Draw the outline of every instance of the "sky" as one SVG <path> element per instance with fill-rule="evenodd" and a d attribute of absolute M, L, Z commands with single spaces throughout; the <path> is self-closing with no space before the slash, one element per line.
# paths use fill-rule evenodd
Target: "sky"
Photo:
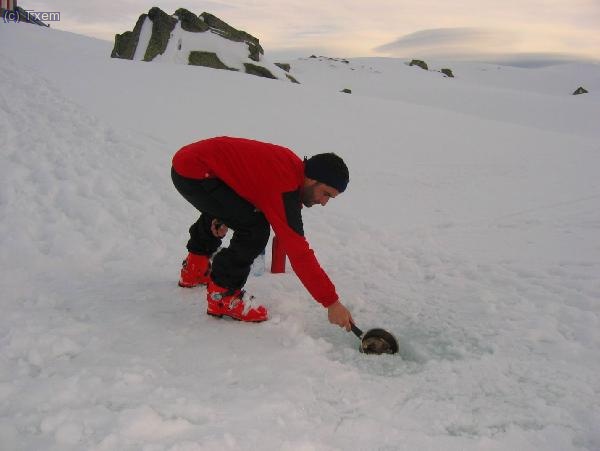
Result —
<path fill-rule="evenodd" d="M 340 1 L 290 0 L 237 0 L 215 1 L 179 0 L 128 0 L 112 3 L 83 0 L 57 0 L 47 1 L 19 0 L 19 6 L 37 11 L 60 11 L 60 21 L 52 24 L 55 28 L 113 41 L 114 35 L 132 29 L 139 15 L 156 5 L 170 14 L 181 6 L 195 13 L 210 12 L 235 27 L 258 37 L 268 56 L 300 57 L 313 54 L 340 57 L 373 56 L 477 60 L 528 59 L 589 59 L 600 62 L 600 0 L 456 0 L 451 2 L 435 0 L 404 1 L 400 0 L 344 0 Z"/>

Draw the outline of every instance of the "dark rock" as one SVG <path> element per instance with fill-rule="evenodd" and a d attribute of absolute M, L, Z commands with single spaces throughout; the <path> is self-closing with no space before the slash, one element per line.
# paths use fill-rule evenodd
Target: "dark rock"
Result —
<path fill-rule="evenodd" d="M 256 65 L 248 63 L 244 63 L 245 71 L 245 72 L 249 74 L 258 76 L 272 79 L 276 79 L 276 77 L 267 69 L 261 66 Z"/>
<path fill-rule="evenodd" d="M 209 26 L 201 19 L 197 16 L 191 12 L 183 8 L 180 8 L 173 14 L 178 17 L 181 23 L 182 29 L 189 32 L 204 32 L 209 30 Z"/>
<path fill-rule="evenodd" d="M 414 59 L 410 62 L 409 66 L 416 66 L 420 67 L 425 70 L 428 70 L 428 66 L 427 65 L 424 61 L 415 59 Z"/>
<path fill-rule="evenodd" d="M 144 57 L 144 61 L 151 61 L 158 55 L 162 54 L 165 50 L 168 44 L 170 36 L 178 20 L 168 15 L 158 7 L 153 7 L 148 11 L 148 16 L 153 23 L 152 30 L 152 34 Z"/>
<path fill-rule="evenodd" d="M 317 56 L 313 54 L 313 55 L 310 56 L 310 58 L 317 58 Z"/>
<path fill-rule="evenodd" d="M 149 16 L 146 14 L 142 14 L 138 19 L 133 31 L 127 31 L 121 34 L 115 34 L 115 44 L 111 56 L 113 58 L 119 58 L 133 60 L 135 53 L 137 47 L 142 26 L 145 20 Z"/>
<path fill-rule="evenodd" d="M 259 40 L 253 36 L 243 31 L 235 29 L 225 22 L 210 13 L 203 12 L 200 16 L 209 27 L 225 38 L 237 42 L 244 42 L 248 44 L 250 53 L 249 54 L 249 58 L 258 62 L 261 54 L 264 54 L 264 50 L 260 45 Z"/>
<path fill-rule="evenodd" d="M 208 67 L 216 69 L 223 69 L 228 70 L 237 71 L 237 69 L 226 66 L 218 57 L 215 52 L 195 51 L 191 51 L 189 56 L 188 63 L 192 65 Z"/>
<path fill-rule="evenodd" d="M 248 42 L 249 52 L 250 50 L 249 57 L 249 58 L 257 62 L 260 60 L 260 54 L 264 54 L 264 51 L 260 45 L 258 45 Z"/>
<path fill-rule="evenodd" d="M 452 70 L 447 68 L 444 68 L 439 71 L 445 75 L 445 76 L 450 78 L 454 78 L 454 76 Z"/>
<path fill-rule="evenodd" d="M 287 72 L 289 72 L 291 68 L 290 64 L 284 63 L 273 63 L 277 66 L 283 70 Z"/>
<path fill-rule="evenodd" d="M 285 74 L 288 79 L 293 83 L 300 84 L 300 82 L 298 81 L 292 76 L 288 74 Z"/>
<path fill-rule="evenodd" d="M 350 94 L 353 92 L 350 89 L 346 88 L 342 90 L 339 92 Z"/>
<path fill-rule="evenodd" d="M 580 87 L 572 93 L 574 94 L 572 95 L 578 95 L 588 93 L 588 92 L 585 88 L 581 87 Z"/>

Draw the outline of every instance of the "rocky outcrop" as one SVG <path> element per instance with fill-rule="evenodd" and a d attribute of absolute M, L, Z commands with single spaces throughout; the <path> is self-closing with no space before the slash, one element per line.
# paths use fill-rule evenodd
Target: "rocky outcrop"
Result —
<path fill-rule="evenodd" d="M 425 70 L 428 70 L 428 66 L 425 61 L 414 59 L 409 63 L 409 66 L 416 66 L 420 67 Z"/>
<path fill-rule="evenodd" d="M 166 48 L 173 30 L 178 20 L 173 17 L 168 15 L 158 7 L 154 7 L 149 10 L 148 17 L 152 22 L 152 34 L 144 57 L 144 61 L 151 61 L 158 55 L 163 54 Z"/>
<path fill-rule="evenodd" d="M 116 35 L 111 57 L 125 59 L 141 59 L 145 61 L 153 61 L 160 55 L 161 60 L 220 69 L 242 71 L 249 74 L 276 79 L 275 72 L 281 77 L 285 76 L 291 82 L 297 83 L 293 76 L 281 72 L 285 69 L 266 62 L 262 65 L 256 64 L 260 62 L 264 51 L 257 38 L 244 31 L 236 29 L 212 14 L 205 12 L 198 16 L 183 8 L 177 9 L 173 15 L 169 15 L 157 7 L 153 7 L 145 14 L 140 15 L 133 30 Z M 233 44 L 223 45 L 223 57 L 216 53 L 214 39 L 202 39 L 204 33 L 216 34 L 224 39 L 247 46 L 248 52 L 246 57 L 240 57 L 238 50 L 227 52 Z M 236 67 L 229 67 L 233 62 Z M 290 71 L 288 64 L 286 72 Z M 222 61 L 228 61 L 227 65 Z"/>
<path fill-rule="evenodd" d="M 110 57 L 133 60 L 138 45 L 141 32 L 144 22 L 149 18 L 152 22 L 152 34 L 143 58 L 144 61 L 150 61 L 165 51 L 171 34 L 178 20 L 164 13 L 159 7 L 154 7 L 149 10 L 148 14 L 141 14 L 133 30 L 122 33 L 115 36 L 115 44 Z"/>
<path fill-rule="evenodd" d="M 209 25 L 203 20 L 189 11 L 183 8 L 179 8 L 174 14 L 179 20 L 181 24 L 183 30 L 190 32 L 205 32 L 209 30 Z"/>
<path fill-rule="evenodd" d="M 246 73 L 267 78 L 276 79 L 276 77 L 267 69 L 261 66 L 256 65 L 249 63 L 244 63 L 245 71 Z"/>
<path fill-rule="evenodd" d="M 298 84 L 300 84 L 298 80 L 297 80 L 292 76 L 289 74 L 285 74 L 286 78 L 293 83 Z"/>
<path fill-rule="evenodd" d="M 225 65 L 218 57 L 214 52 L 195 51 L 191 51 L 189 57 L 189 64 L 192 65 L 208 67 L 216 69 L 223 69 L 228 70 L 237 71 L 237 69 L 231 68 Z"/>
<path fill-rule="evenodd" d="M 447 77 L 450 78 L 454 78 L 454 76 L 452 70 L 447 68 L 444 68 L 439 71 Z"/>
<path fill-rule="evenodd" d="M 234 28 L 210 13 L 203 12 L 200 16 L 211 29 L 225 38 L 237 42 L 244 42 L 248 44 L 250 52 L 249 58 L 258 62 L 260 55 L 264 54 L 264 51 L 260 45 L 258 39 L 243 31 Z"/>
<path fill-rule="evenodd" d="M 291 75 L 289 73 L 291 69 L 291 65 L 288 63 L 274 63 L 275 65 L 286 72 L 285 77 L 293 83 L 299 84 L 299 82 Z"/>
<path fill-rule="evenodd" d="M 138 19 L 134 28 L 133 31 L 127 31 L 121 34 L 117 34 L 115 37 L 115 44 L 111 56 L 112 58 L 133 59 L 134 57 L 142 27 L 144 22 L 148 16 L 147 14 L 142 14 Z"/>
<path fill-rule="evenodd" d="M 586 88 L 580 87 L 572 93 L 574 94 L 572 95 L 576 95 L 585 94 L 589 92 L 585 89 Z"/>
<path fill-rule="evenodd" d="M 317 56 L 313 54 L 308 58 L 315 59 L 317 58 L 322 61 L 325 60 L 326 60 L 344 63 L 345 64 L 349 64 L 349 61 L 345 59 L 328 57 L 324 56 Z"/>
<path fill-rule="evenodd" d="M 291 65 L 287 63 L 275 63 L 276 67 L 277 66 L 286 72 L 290 73 L 289 72 L 291 69 Z"/>

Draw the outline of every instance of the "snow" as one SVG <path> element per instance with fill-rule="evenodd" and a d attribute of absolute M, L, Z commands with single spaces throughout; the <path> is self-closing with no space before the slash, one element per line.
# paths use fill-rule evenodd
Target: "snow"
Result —
<path fill-rule="evenodd" d="M 138 42 L 133 59 L 137 61 L 143 61 L 145 56 L 146 51 L 151 39 L 152 33 L 153 22 L 146 16 L 143 23 L 141 28 Z"/>
<path fill-rule="evenodd" d="M 398 59 L 366 58 L 349 59 L 347 64 L 338 60 L 322 57 L 302 59 L 294 63 L 291 73 L 303 83 L 339 90 L 346 88 L 351 89 L 353 95 L 365 95 L 429 106 L 489 119 L 564 133 L 598 136 L 597 107 L 600 87 L 599 64 L 569 64 L 532 69 L 527 69 L 478 63 L 429 61 L 430 71 L 425 71 L 417 66 L 408 66 L 405 61 Z M 591 95 L 584 97 L 570 95 L 580 86 L 588 87 Z M 455 78 L 447 78 L 439 72 L 443 68 L 452 68 Z"/>
<path fill-rule="evenodd" d="M 242 449 L 289 450 L 508 450 L 600 450 L 600 187 L 599 66 L 590 64 L 524 69 L 466 63 L 429 63 L 433 68 L 451 67 L 457 79 L 411 67 L 398 60 L 292 61 L 292 74 L 304 84 L 294 85 L 228 71 L 110 59 L 111 43 L 25 24 L 0 26 L 0 137 L 0 247 L 0 441 L 2 449 L 189 450 Z M 346 192 L 325 207 L 304 211 L 305 233 L 361 328 L 386 327 L 399 338 L 400 356 L 368 356 L 358 353 L 356 337 L 328 324 L 325 311 L 310 298 L 293 273 L 251 277 L 246 288 L 270 308 L 273 319 L 260 325 L 213 319 L 204 314 L 204 289 L 180 289 L 176 283 L 190 224 L 197 214 L 173 189 L 169 176 L 171 155 L 183 144 L 221 134 L 250 137 L 289 146 L 302 156 L 332 150 L 345 157 L 352 180 Z M 581 83 L 591 94 L 570 96 Z M 337 92 L 346 87 L 353 89 L 351 96 Z"/>

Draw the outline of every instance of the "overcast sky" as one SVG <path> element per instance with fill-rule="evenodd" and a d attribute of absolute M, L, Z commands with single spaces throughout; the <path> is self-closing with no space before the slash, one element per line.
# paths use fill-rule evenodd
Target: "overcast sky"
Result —
<path fill-rule="evenodd" d="M 498 59 L 508 54 L 541 55 L 547 57 L 579 57 L 600 61 L 600 0 L 302 0 L 236 0 L 214 1 L 178 0 L 124 0 L 111 2 L 87 0 L 54 0 L 50 1 L 18 0 L 19 6 L 36 11 L 60 11 L 62 20 L 51 25 L 56 28 L 113 41 L 114 35 L 132 29 L 139 15 L 156 5 L 171 15 L 180 6 L 198 14 L 207 11 L 219 17 L 238 29 L 242 29 L 259 38 L 268 56 L 307 56 L 314 54 L 340 57 L 377 56 Z"/>

